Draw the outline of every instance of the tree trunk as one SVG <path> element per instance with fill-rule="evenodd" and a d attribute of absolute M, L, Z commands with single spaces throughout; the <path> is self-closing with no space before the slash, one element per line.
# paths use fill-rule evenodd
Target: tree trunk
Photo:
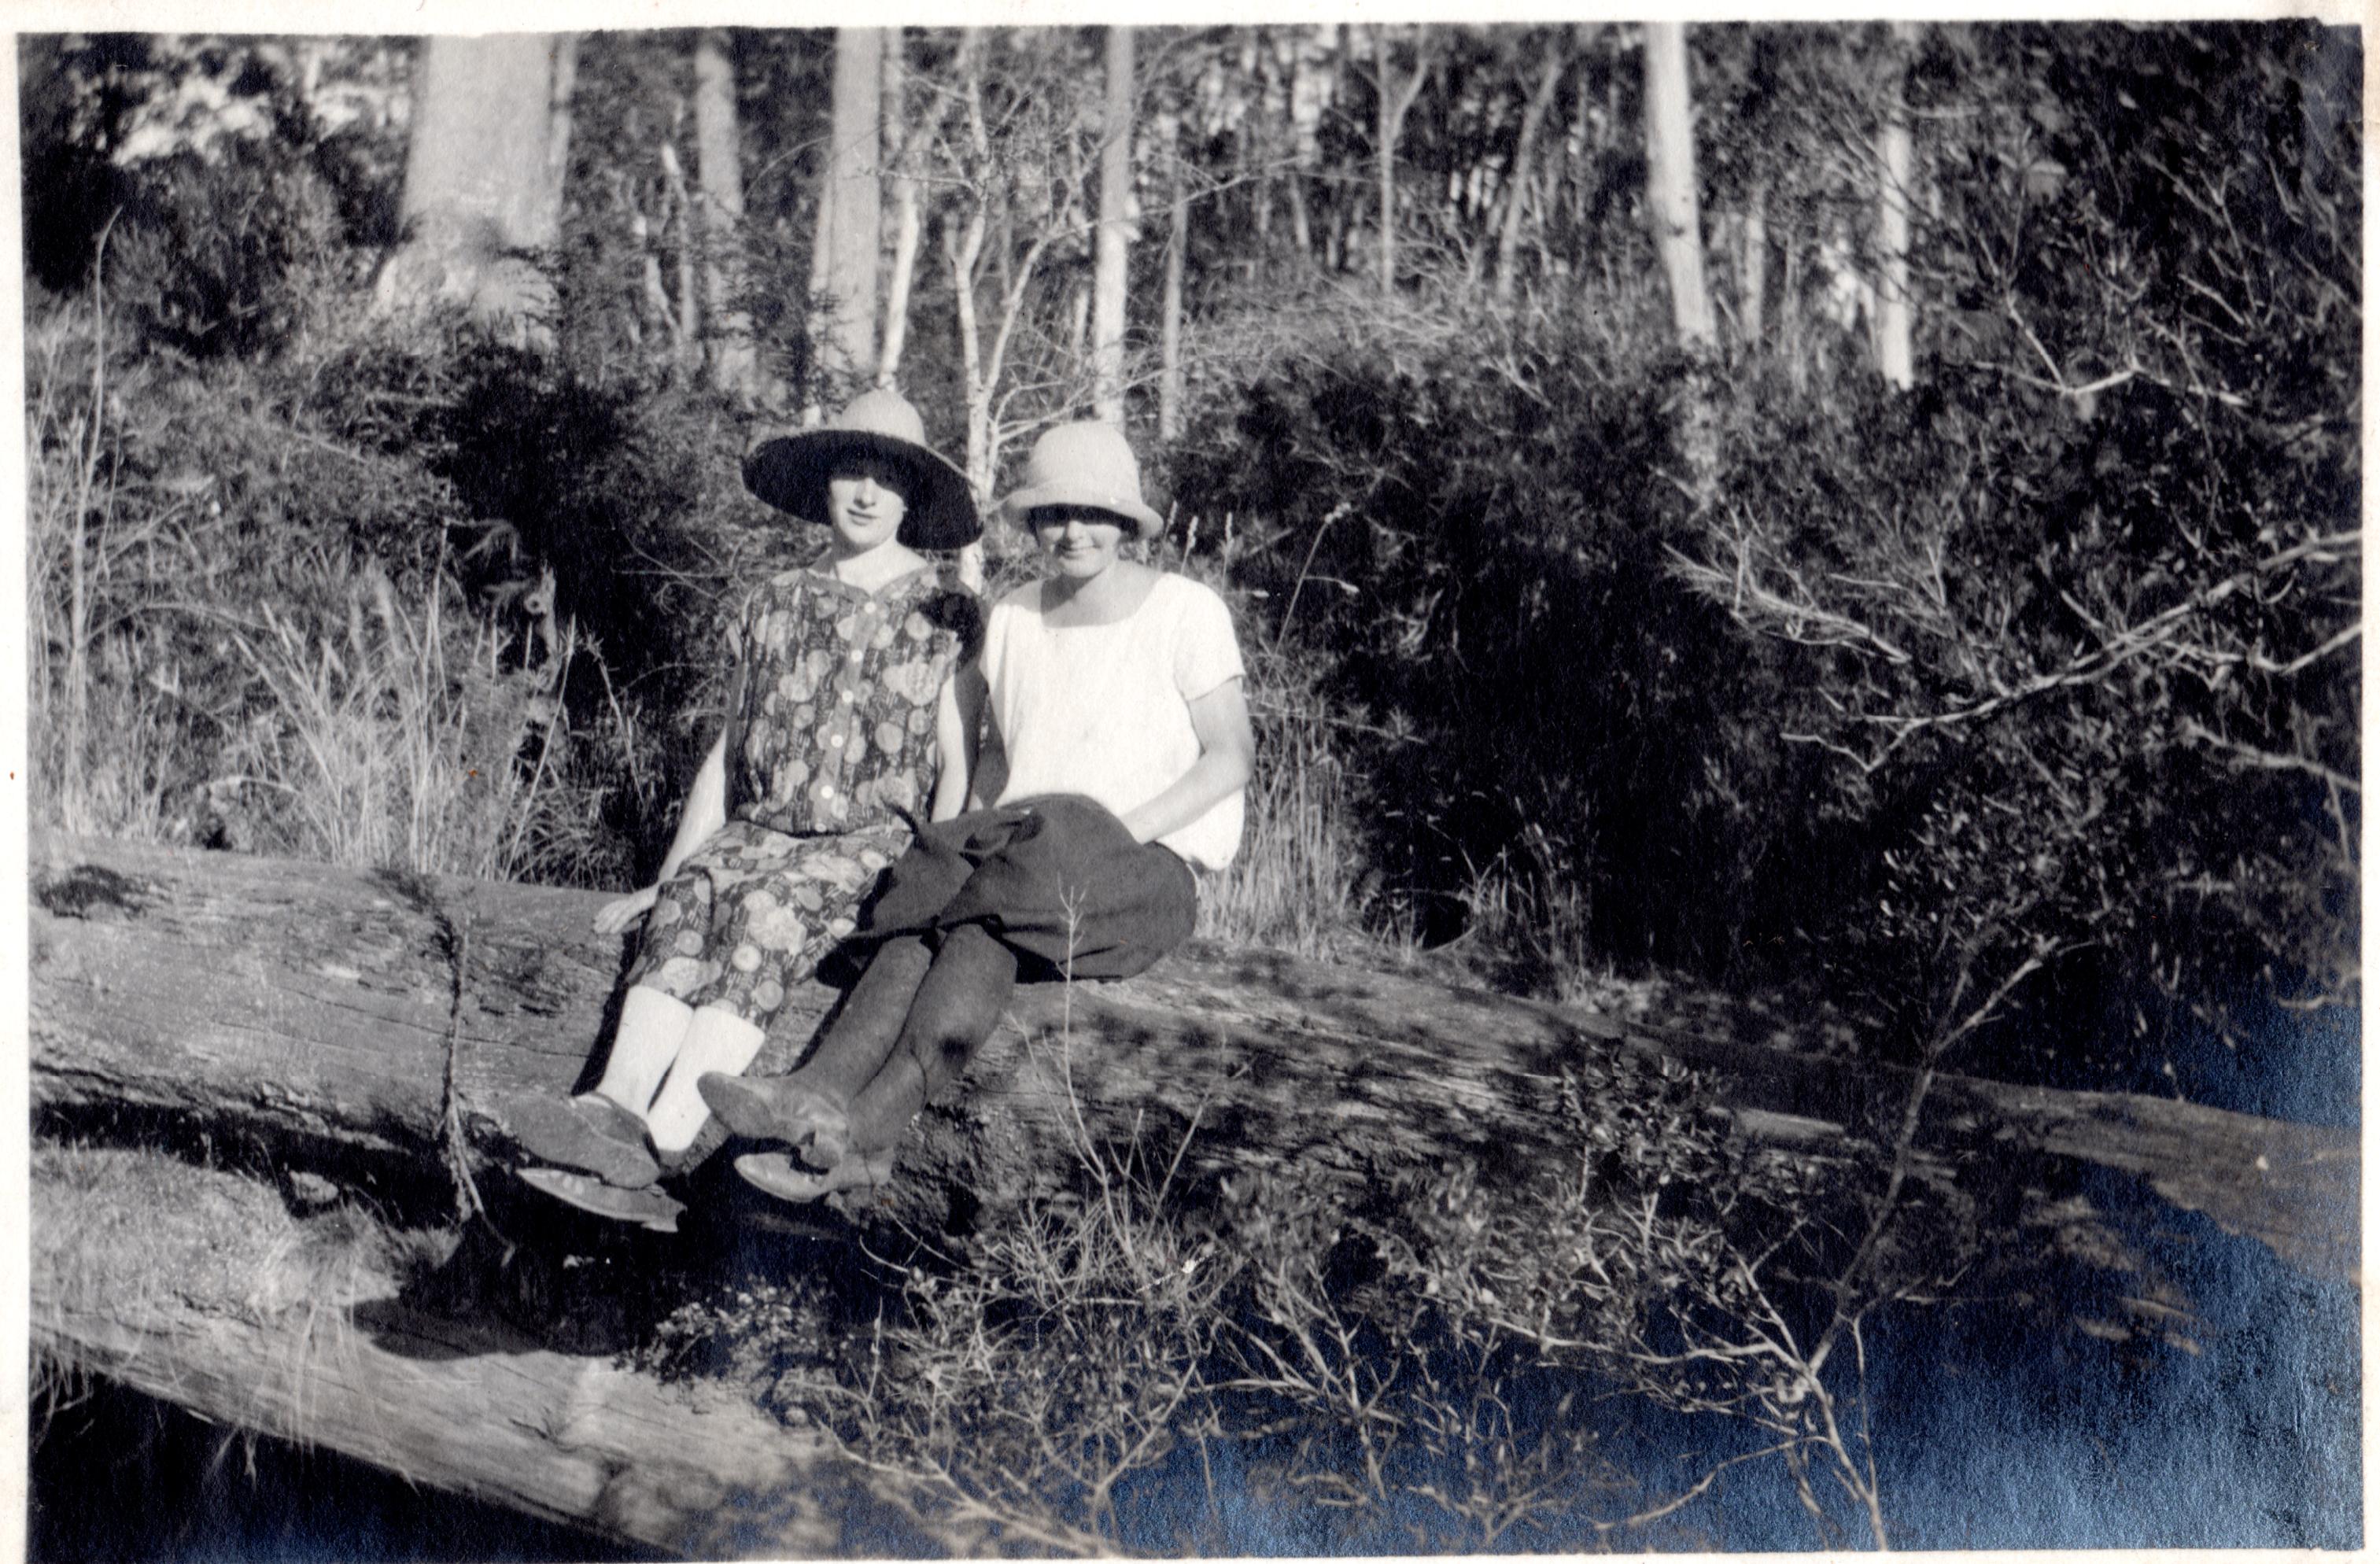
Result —
<path fill-rule="evenodd" d="M 1167 159 L 1172 187 L 1161 299 L 1159 400 L 1159 428 L 1160 439 L 1169 442 L 1179 438 L 1184 429 L 1184 377 L 1182 346 L 1184 272 L 1189 234 L 1187 211 L 1188 203 L 1178 139 L 1178 120 L 1168 121 Z"/>
<path fill-rule="evenodd" d="M 1911 132 L 1905 99 L 1908 61 L 1917 41 L 1916 24 L 1896 21 L 1891 28 L 1891 73 L 1886 87 L 1887 108 L 1877 141 L 1879 170 L 1877 250 L 1879 270 L 1875 331 L 1878 371 L 1888 386 L 1907 391 L 1913 382 L 1912 314 L 1909 257 L 1912 163 Z"/>
<path fill-rule="evenodd" d="M 871 1535 L 844 1518 L 869 1513 L 864 1485 L 821 1433 L 780 1425 L 740 1385 L 715 1380 L 672 1384 L 618 1364 L 609 1351 L 560 1352 L 480 1309 L 431 1307 L 391 1244 L 346 1241 L 338 1211 L 302 1220 L 270 1183 L 140 1151 L 42 1146 L 33 1154 L 30 1342 L 40 1354 L 190 1409 L 209 1421 L 338 1451 L 406 1478 L 678 1557 L 832 1558 L 866 1550 Z"/>
<path fill-rule="evenodd" d="M 547 33 L 429 37 L 421 45 L 401 208 L 408 236 L 384 266 L 376 284 L 376 307 L 400 313 L 455 304 L 522 341 L 545 342 L 554 297 L 551 279 L 523 253 L 550 250 L 559 240 L 563 179 L 566 172 L 577 36 Z"/>
<path fill-rule="evenodd" d="M 743 305 L 742 231 L 745 211 L 735 89 L 729 36 L 723 29 L 698 30 L 694 46 L 694 106 L 703 254 L 703 299 L 710 328 L 706 346 L 710 381 L 714 389 L 748 402 L 757 393 L 758 361 L 749 317 Z"/>
<path fill-rule="evenodd" d="M 1125 340 L 1135 88 L 1134 30 L 1113 24 L 1106 29 L 1105 103 L 1100 151 L 1099 203 L 1095 258 L 1092 360 L 1094 417 L 1121 428 L 1125 414 Z"/>
<path fill-rule="evenodd" d="M 1317 258 L 1317 236 L 1308 186 L 1319 164 L 1319 133 L 1323 91 L 1331 78 L 1313 68 L 1308 56 L 1310 39 L 1293 34 L 1290 42 L 1286 111 L 1292 148 L 1291 165 L 1284 177 L 1291 208 L 1293 233 L 1302 266 L 1311 266 Z"/>
<path fill-rule="evenodd" d="M 477 1151 L 479 1182 L 501 1191 L 512 1094 L 561 1092 L 582 1075 L 622 965 L 620 943 L 589 931 L 601 894 L 390 874 L 122 843 L 36 838 L 31 877 L 31 1097 L 43 1120 L 79 1134 L 130 1108 L 256 1144 L 325 1169 L 440 1173 L 453 1121 Z M 1844 1126 L 1898 1115 L 1909 1073 L 1795 1054 L 1740 1039 L 1773 1035 L 1774 1023 L 1710 1009 L 1687 1028 L 1652 1025 L 1263 952 L 1194 946 L 1125 983 L 1025 986 L 958 1098 L 921 1117 L 903 1146 L 901 1174 L 881 1197 L 845 1214 L 953 1236 L 1000 1222 L 1022 1203 L 1072 1193 L 1083 1144 L 1178 1166 L 1179 1187 L 1204 1200 L 1232 1176 L 1291 1167 L 1347 1196 L 1387 1189 L 1399 1171 L 1475 1163 L 1488 1172 L 1564 1153 L 1557 1083 L 1570 1071 L 1689 1064 L 1743 1134 L 1801 1145 L 1841 1140 Z M 1942 1076 L 1926 1097 L 1930 1144 L 1988 1153 L 1964 1163 L 1963 1179 L 2006 1180 L 2047 1158 L 2142 1174 L 2167 1198 L 2268 1243 L 2290 1262 L 2333 1273 L 2354 1263 L 2355 1136 L 2152 1098 L 2034 1088 Z M 791 997 L 756 1071 L 783 1070 L 802 1047 L 833 995 L 814 983 Z"/>
<path fill-rule="evenodd" d="M 833 377 L 873 376 L 876 369 L 878 266 L 881 239 L 881 142 L 880 106 L 882 31 L 874 28 L 837 28 L 832 91 L 830 142 L 820 191 L 812 272 L 814 296 L 824 300 L 823 316 L 813 334 L 822 370 Z"/>
<path fill-rule="evenodd" d="M 1427 24 L 1415 27 L 1415 69 L 1402 84 L 1395 83 L 1386 24 L 1376 24 L 1373 32 L 1377 84 L 1376 157 L 1380 233 L 1378 261 L 1379 291 L 1384 298 L 1393 297 L 1395 282 L 1395 148 L 1404 120 L 1416 99 L 1429 72 L 1432 36 Z"/>
<path fill-rule="evenodd" d="M 1003 432 L 994 410 L 1008 356 L 1040 257 L 1050 245 L 1075 229 L 1080 212 L 1070 200 L 1042 217 L 1021 248 L 1014 243 L 1017 228 L 1005 172 L 995 156 L 984 100 L 984 44 L 982 29 L 965 30 L 956 54 L 957 102 L 967 128 L 969 158 L 965 219 L 946 218 L 942 247 L 951 267 L 966 403 L 966 473 L 979 498 L 990 494 Z M 977 289 L 984 279 L 987 259 L 998 286 L 998 309 L 987 343 Z M 971 585 L 980 585 L 983 552 L 979 541 L 961 552 L 961 572 Z"/>
<path fill-rule="evenodd" d="M 917 169 L 936 116 L 927 113 L 917 127 L 908 126 L 905 36 L 901 29 L 889 30 L 883 53 L 883 110 L 889 138 L 897 134 L 902 143 L 892 172 L 894 208 L 892 264 L 886 290 L 882 341 L 876 369 L 875 384 L 888 388 L 895 385 L 905 348 L 917 259 L 922 236 L 923 198 Z"/>
<path fill-rule="evenodd" d="M 1568 62 L 1567 38 L 1558 30 L 1546 41 L 1546 55 L 1537 77 L 1527 93 L 1514 152 L 1508 175 L 1508 190 L 1497 251 L 1495 297 L 1500 304 L 1510 305 L 1515 295 L 1518 250 L 1524 220 L 1530 173 L 1540 128 Z"/>
<path fill-rule="evenodd" d="M 675 216 L 676 244 L 675 318 L 671 328 L 679 369 L 691 371 L 703 359 L 702 299 L 698 282 L 698 251 L 701 247 L 700 224 L 674 140 L 663 139 L 658 156 Z M 673 136 L 685 116 L 685 101 L 679 100 L 672 131 Z"/>
<path fill-rule="evenodd" d="M 1684 25 L 1679 23 L 1647 23 L 1644 25 L 1648 213 L 1671 297 L 1674 325 L 1680 342 L 1690 348 L 1709 348 L 1717 341 L 1714 313 L 1706 284 Z"/>
<path fill-rule="evenodd" d="M 1742 242 L 1740 316 L 1745 343 L 1752 345 L 1759 343 L 1765 330 L 1765 303 L 1768 240 L 1766 217 L 1767 186 L 1756 184 L 1748 195 L 1742 221 Z"/>
<path fill-rule="evenodd" d="M 1671 295 L 1674 330 L 1689 361 L 1679 406 L 1677 441 L 1694 509 L 1700 514 L 1716 503 L 1719 460 L 1718 422 L 1711 382 L 1717 338 L 1715 311 L 1706 278 L 1684 25 L 1649 22 L 1644 28 L 1647 213 Z"/>

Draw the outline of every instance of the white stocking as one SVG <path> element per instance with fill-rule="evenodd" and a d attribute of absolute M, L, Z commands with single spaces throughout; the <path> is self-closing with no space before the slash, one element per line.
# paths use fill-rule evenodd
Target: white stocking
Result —
<path fill-rule="evenodd" d="M 708 1006 L 696 1011 L 670 1073 L 647 1116 L 654 1148 L 665 1154 L 682 1151 L 693 1142 L 710 1113 L 696 1085 L 705 1073 L 739 1074 L 749 1065 L 766 1039 L 762 1028 L 728 1011 Z"/>
<path fill-rule="evenodd" d="M 647 1116 L 664 1076 L 687 1042 L 697 1013 L 683 1001 L 639 984 L 627 989 L 612 1049 L 602 1076 L 593 1090 L 635 1113 Z"/>

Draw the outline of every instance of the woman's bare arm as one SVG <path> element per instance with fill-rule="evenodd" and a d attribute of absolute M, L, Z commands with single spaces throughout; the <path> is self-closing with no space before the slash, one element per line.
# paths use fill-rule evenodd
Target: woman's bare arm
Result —
<path fill-rule="evenodd" d="M 1188 704 L 1192 723 L 1202 750 L 1197 759 L 1162 793 L 1121 817 L 1136 842 L 1150 843 L 1194 821 L 1218 803 L 1246 785 L 1252 773 L 1255 741 L 1245 697 L 1244 681 L 1236 676 Z"/>
<path fill-rule="evenodd" d="M 726 782 L 723 764 L 728 734 L 724 728 L 704 759 L 690 788 L 673 843 L 654 884 L 605 904 L 597 914 L 593 925 L 599 933 L 618 933 L 653 905 L 660 883 L 669 879 L 690 855 L 726 824 Z"/>
<path fill-rule="evenodd" d="M 938 768 L 929 818 L 937 822 L 965 812 L 977 763 L 982 713 L 987 692 L 985 679 L 977 664 L 970 662 L 958 667 L 944 683 L 938 706 L 937 729 Z"/>

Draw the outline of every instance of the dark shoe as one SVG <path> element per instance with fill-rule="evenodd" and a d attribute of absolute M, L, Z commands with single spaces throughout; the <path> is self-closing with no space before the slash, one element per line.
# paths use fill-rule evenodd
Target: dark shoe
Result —
<path fill-rule="evenodd" d="M 656 1188 L 625 1189 L 583 1174 L 551 1168 L 532 1168 L 518 1170 L 522 1183 L 577 1208 L 613 1220 L 637 1224 L 654 1231 L 677 1232 L 676 1218 L 686 1209 L 683 1203 Z"/>
<path fill-rule="evenodd" d="M 780 1199 L 794 1203 L 806 1203 L 843 1190 L 871 1190 L 890 1182 L 893 1169 L 894 1148 L 885 1148 L 879 1152 L 848 1156 L 828 1171 L 813 1171 L 795 1165 L 788 1153 L 776 1152 L 746 1154 L 737 1158 L 735 1166 L 739 1175 L 755 1187 Z"/>
<path fill-rule="evenodd" d="M 696 1082 L 699 1093 L 715 1116 L 731 1131 L 744 1137 L 800 1146 L 823 1131 L 841 1137 L 845 1122 L 844 1108 L 800 1081 L 798 1077 L 755 1078 L 711 1072 Z"/>
<path fill-rule="evenodd" d="M 536 1161 L 591 1174 L 620 1189 L 640 1189 L 653 1184 L 662 1171 L 646 1145 L 643 1121 L 608 1099 L 594 1096 L 565 1099 L 525 1093 L 504 1103 L 501 1119 L 513 1142 Z"/>

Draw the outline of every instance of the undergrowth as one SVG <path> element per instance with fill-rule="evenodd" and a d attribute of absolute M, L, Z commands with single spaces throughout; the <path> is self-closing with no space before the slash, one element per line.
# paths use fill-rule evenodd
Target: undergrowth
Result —
<path fill-rule="evenodd" d="M 1102 1145 L 1077 1125 L 1072 1184 L 1027 1203 L 953 1251 L 944 1239 L 844 1267 L 738 1276 L 678 1306 L 634 1353 L 645 1367 L 738 1380 L 786 1421 L 827 1430 L 921 1537 L 977 1536 L 1025 1552 L 1250 1551 L 1258 1537 L 1297 1534 L 1335 1552 L 1580 1548 L 1691 1533 L 1678 1514 L 1746 1459 L 1783 1461 L 1825 1542 L 1888 1535 L 1864 1432 L 1861 1332 L 1872 1310 L 1941 1282 L 1973 1242 L 1956 1205 L 1929 1191 L 1898 1201 L 1892 1254 L 1860 1256 L 1853 1241 L 1877 1196 L 1849 1165 L 1746 1147 L 1700 1101 L 1694 1075 L 1621 1054 L 1582 1063 L 1560 1082 L 1546 1145 L 1523 1166 L 1486 1173 L 1468 1162 L 1349 1181 L 1290 1169 L 1194 1189 L 1182 1176 L 1187 1145 Z M 1638 1442 L 1653 1422 L 1720 1418 L 1717 1437 L 1662 1436 L 1711 1452 L 1686 1479 L 1648 1485 Z"/>

